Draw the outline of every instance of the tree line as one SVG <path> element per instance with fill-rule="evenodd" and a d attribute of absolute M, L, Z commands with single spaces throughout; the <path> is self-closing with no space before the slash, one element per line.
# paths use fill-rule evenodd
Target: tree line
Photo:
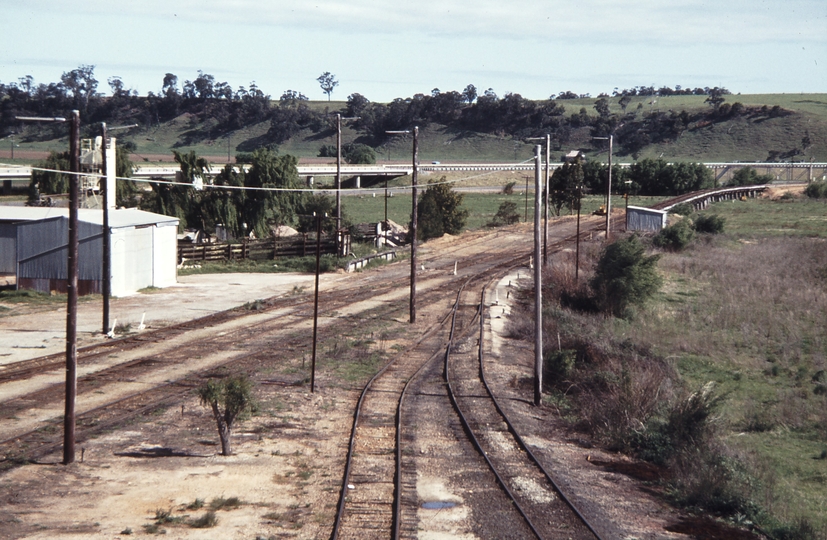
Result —
<path fill-rule="evenodd" d="M 491 88 L 481 92 L 471 83 L 461 91 L 444 91 L 434 88 L 430 93 L 395 99 L 389 103 L 376 103 L 358 93 L 349 94 L 344 108 L 339 111 L 311 108 L 305 95 L 295 90 L 285 90 L 276 101 L 254 83 L 235 88 L 200 70 L 193 80 L 180 80 L 176 74 L 165 73 L 159 91 L 141 96 L 128 88 L 120 77 L 110 77 L 107 81 L 112 96 L 102 96 L 93 66 L 84 65 L 63 74 L 59 82 L 36 84 L 31 76 L 22 77 L 18 82 L 0 83 L 0 137 L 18 128 L 15 116 L 63 116 L 73 109 L 79 110 L 87 130 L 100 121 L 115 124 L 135 122 L 145 127 L 156 126 L 185 114 L 210 125 L 190 131 L 187 143 L 218 138 L 241 128 L 263 122 L 270 122 L 266 135 L 239 145 L 238 150 L 249 152 L 260 146 L 274 147 L 307 130 L 321 134 L 332 133 L 331 112 L 341 112 L 346 116 L 360 118 L 351 125 L 361 134 L 359 142 L 375 148 L 388 140 L 387 131 L 408 129 L 415 125 L 441 124 L 455 130 L 486 133 L 516 139 L 551 134 L 555 148 L 562 148 L 570 141 L 575 130 L 587 128 L 594 137 L 616 134 L 618 154 L 636 156 L 649 144 L 674 140 L 694 125 L 705 125 L 743 115 L 775 117 L 786 114 L 781 108 L 748 108 L 740 103 L 724 103 L 730 92 L 726 88 L 636 87 L 600 95 L 591 108 L 582 107 L 576 113 L 567 113 L 564 100 L 589 96 L 566 91 L 543 101 L 528 100 L 516 92 L 500 96 Z M 642 102 L 633 110 L 626 109 L 634 96 L 682 95 L 706 95 L 710 108 L 705 111 L 645 111 Z M 45 124 L 28 130 L 24 137 L 43 140 L 62 136 L 61 126 Z M 338 83 L 334 75 L 326 71 L 317 80 L 329 99 Z"/>

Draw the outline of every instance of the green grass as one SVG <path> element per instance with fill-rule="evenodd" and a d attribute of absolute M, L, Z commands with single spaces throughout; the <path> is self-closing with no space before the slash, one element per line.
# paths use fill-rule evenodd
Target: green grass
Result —
<path fill-rule="evenodd" d="M 715 203 L 704 212 L 718 214 L 726 218 L 725 231 L 730 234 L 743 237 L 766 236 L 790 236 L 827 237 L 827 201 L 803 197 L 782 201 L 772 201 L 765 199 L 750 199 L 746 201 L 730 201 Z"/>
<path fill-rule="evenodd" d="M 29 290 L 20 290 L 16 291 L 0 291 L 0 302 L 14 304 L 45 305 L 66 303 L 67 299 L 67 295 L 63 294 L 50 295 L 50 294 Z"/>
<path fill-rule="evenodd" d="M 463 193 L 463 207 L 469 210 L 469 216 L 465 227 L 466 231 L 484 228 L 493 218 L 501 204 L 506 201 L 515 202 L 522 221 L 525 220 L 526 199 L 524 184 L 522 190 L 517 185 L 513 194 L 509 195 L 498 193 Z M 383 221 L 384 217 L 384 196 L 382 190 L 378 190 L 375 198 L 370 196 L 342 197 L 342 204 L 346 217 L 356 223 Z M 406 227 L 410 221 L 411 209 L 411 196 L 398 194 L 388 198 L 388 218 Z M 583 197 L 581 215 L 588 215 L 604 203 L 604 197 L 597 195 Z M 663 199 L 656 197 L 630 197 L 629 204 L 639 206 L 650 206 Z M 532 188 L 528 195 L 528 220 L 532 222 L 534 214 L 534 196 Z M 625 205 L 624 199 L 615 195 L 612 200 L 613 205 Z M 568 209 L 563 209 L 560 215 L 569 215 Z"/>
<path fill-rule="evenodd" d="M 314 255 L 304 257 L 282 257 L 275 260 L 256 260 L 248 259 L 240 260 L 208 262 L 188 261 L 188 265 L 178 270 L 178 275 L 186 275 L 241 272 L 246 273 L 276 273 L 295 272 L 314 273 L 316 261 Z M 342 261 L 331 255 L 322 255 L 320 263 L 321 272 L 329 272 L 337 269 Z"/>

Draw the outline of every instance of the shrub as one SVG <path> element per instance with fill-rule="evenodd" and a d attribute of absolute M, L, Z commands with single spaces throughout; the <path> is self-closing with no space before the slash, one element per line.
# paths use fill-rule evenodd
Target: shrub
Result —
<path fill-rule="evenodd" d="M 807 197 L 819 199 L 827 198 L 827 182 L 822 181 L 820 182 L 815 182 L 811 183 L 806 187 L 804 192 Z"/>
<path fill-rule="evenodd" d="M 449 185 L 444 183 L 446 177 L 442 177 L 438 183 L 431 182 L 419 201 L 418 212 L 419 227 L 417 233 L 418 239 L 423 240 L 440 237 L 444 234 L 458 234 L 464 226 L 469 213 L 467 209 L 462 208 L 463 195 L 455 192 Z"/>
<path fill-rule="evenodd" d="M 497 212 L 492 220 L 487 225 L 491 227 L 494 227 L 513 224 L 519 222 L 520 218 L 516 203 L 509 201 L 504 201 L 499 207 Z"/>
<path fill-rule="evenodd" d="M 629 305 L 643 303 L 661 288 L 662 280 L 655 269 L 659 256 L 646 256 L 644 247 L 636 236 L 628 236 L 605 247 L 596 266 L 595 274 L 590 283 L 598 302 L 605 312 L 620 316 L 624 314 Z"/>
<path fill-rule="evenodd" d="M 516 183 L 515 181 L 509 181 L 503 188 L 502 193 L 506 195 L 510 195 L 513 194 Z"/>
<path fill-rule="evenodd" d="M 722 233 L 724 229 L 725 219 L 724 217 L 714 214 L 704 214 L 696 216 L 693 226 L 696 232 L 714 234 Z"/>
<path fill-rule="evenodd" d="M 672 207 L 669 211 L 670 213 L 685 216 L 691 215 L 694 211 L 694 207 L 688 203 L 682 203 Z"/>
<path fill-rule="evenodd" d="M 569 376 L 575 367 L 575 363 L 578 351 L 567 349 L 565 350 L 556 350 L 546 354 L 543 366 L 544 368 L 544 378 L 549 384 L 553 384 L 565 379 Z"/>
<path fill-rule="evenodd" d="M 216 526 L 218 522 L 218 519 L 214 511 L 209 511 L 200 517 L 189 522 L 189 526 L 193 528 L 210 528 Z"/>
<path fill-rule="evenodd" d="M 731 179 L 727 185 L 736 186 L 764 185 L 774 180 L 772 175 L 759 175 L 756 170 L 750 167 L 743 167 L 734 173 Z"/>
<path fill-rule="evenodd" d="M 656 246 L 672 251 L 679 251 L 687 247 L 694 237 L 694 232 L 688 220 L 683 219 L 671 225 L 666 227 L 660 231 L 653 241 Z"/>

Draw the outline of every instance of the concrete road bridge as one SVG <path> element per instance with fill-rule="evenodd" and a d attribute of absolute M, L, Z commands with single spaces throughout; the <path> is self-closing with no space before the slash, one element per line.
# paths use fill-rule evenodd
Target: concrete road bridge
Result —
<path fill-rule="evenodd" d="M 717 181 L 724 180 L 740 168 L 751 167 L 761 174 L 768 174 L 774 176 L 777 182 L 804 182 L 827 179 L 827 163 L 823 162 L 775 163 L 767 162 L 715 162 L 704 164 L 713 171 Z M 436 163 L 420 164 L 419 170 L 423 172 L 525 171 L 534 171 L 534 162 L 508 163 Z M 411 174 L 413 165 L 403 164 L 365 165 L 348 165 L 341 165 L 341 174 L 343 178 L 359 179 L 371 177 L 376 178 L 393 178 Z M 180 169 L 176 166 L 151 166 L 137 165 L 133 171 L 133 177 L 137 179 L 160 178 L 173 180 Z M 316 177 L 335 177 L 338 169 L 335 165 L 298 165 L 298 174 L 311 184 Z M 0 179 L 4 181 L 17 180 L 29 180 L 31 173 L 31 166 L 2 166 L 0 170 Z M 563 163 L 550 163 L 552 170 L 560 167 Z M 629 167 L 629 163 L 620 163 L 620 167 Z M 215 167 L 214 172 L 218 172 L 221 168 Z"/>

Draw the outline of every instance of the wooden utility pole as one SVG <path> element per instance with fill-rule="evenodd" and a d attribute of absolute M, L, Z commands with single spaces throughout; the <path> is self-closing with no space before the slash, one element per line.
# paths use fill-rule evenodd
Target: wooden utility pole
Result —
<path fill-rule="evenodd" d="M 67 307 L 66 354 L 66 391 L 64 425 L 64 440 L 63 463 L 69 464 L 75 461 L 75 406 L 77 391 L 77 317 L 78 289 L 78 258 L 79 242 L 78 229 L 79 175 L 80 169 L 79 160 L 80 119 L 78 110 L 73 110 L 70 119 L 70 164 L 71 172 L 69 182 L 69 208 L 67 272 L 67 290 L 68 294 Z"/>
<path fill-rule="evenodd" d="M 543 189 L 544 197 L 543 214 L 544 218 L 543 233 L 543 264 L 546 265 L 548 261 L 547 259 L 548 255 L 547 249 L 548 239 L 549 196 L 550 172 L 550 145 L 551 135 L 547 134 L 543 137 L 530 137 L 525 140 L 532 141 L 545 141 L 545 184 Z"/>
<path fill-rule="evenodd" d="M 336 192 L 336 228 L 337 232 L 336 236 L 337 248 L 337 254 L 339 249 L 338 242 L 338 230 L 341 226 L 341 162 L 342 158 L 341 147 L 341 123 L 342 117 L 340 113 L 336 113 L 337 123 L 337 163 L 336 182 L 335 186 Z"/>
<path fill-rule="evenodd" d="M 315 216 L 317 228 L 315 282 L 314 305 L 313 334 L 312 356 L 311 367 L 311 393 L 315 393 L 315 378 L 317 339 L 318 301 L 319 303 L 319 285 L 321 241 L 321 230 L 322 216 Z"/>
<path fill-rule="evenodd" d="M 78 292 L 78 253 L 79 249 L 78 216 L 79 192 L 78 188 L 80 168 L 79 152 L 80 140 L 80 118 L 78 110 L 73 110 L 68 120 L 70 124 L 70 157 L 68 237 L 67 250 L 67 290 L 66 363 L 63 460 L 64 465 L 75 461 L 75 406 L 77 391 L 77 314 Z M 16 120 L 25 121 L 50 122 L 67 122 L 66 117 L 29 117 L 17 116 Z"/>
<path fill-rule="evenodd" d="M 535 358 L 534 405 L 540 405 L 542 398 L 542 382 L 543 374 L 542 335 L 543 328 L 542 321 L 542 264 L 540 263 L 541 249 L 541 200 L 542 194 L 541 185 L 541 145 L 536 145 L 535 150 L 535 180 L 534 235 L 534 275 L 535 297 Z"/>
<path fill-rule="evenodd" d="M 417 192 L 419 159 L 418 154 L 418 125 L 411 130 L 397 131 L 386 131 L 387 134 L 413 134 L 412 181 L 412 205 L 411 228 L 410 232 L 411 236 L 411 266 L 410 289 L 410 323 L 416 323 L 416 293 L 417 235 L 418 213 L 418 190 Z"/>
<path fill-rule="evenodd" d="M 606 241 L 608 242 L 610 238 L 611 222 L 611 199 L 612 177 L 612 164 L 613 142 L 613 135 L 609 135 L 608 173 L 607 199 L 606 212 Z"/>
<path fill-rule="evenodd" d="M 413 143 L 412 198 L 412 224 L 411 231 L 412 235 L 411 254 L 411 280 L 410 303 L 410 324 L 416 323 L 416 284 L 417 244 L 418 204 L 418 190 L 417 192 L 419 159 L 418 154 L 418 126 L 413 127 Z"/>
<path fill-rule="evenodd" d="M 548 244 L 548 228 L 549 206 L 550 162 L 550 142 L 551 138 L 550 134 L 546 134 L 545 176 L 544 199 L 544 222 L 543 245 L 543 264 L 546 265 L 548 261 L 548 252 L 547 248 Z"/>
<path fill-rule="evenodd" d="M 111 238 L 109 222 L 109 207 L 110 196 L 116 196 L 109 193 L 107 161 L 107 131 L 105 123 L 101 123 L 101 135 L 102 141 L 101 145 L 102 165 L 103 176 L 100 183 L 102 193 L 103 205 L 103 223 L 102 227 L 103 233 L 102 241 L 103 245 L 102 264 L 102 287 L 103 303 L 102 326 L 102 333 L 107 334 L 110 330 L 109 326 L 110 314 L 111 276 Z"/>
<path fill-rule="evenodd" d="M 576 242 L 576 260 L 575 277 L 576 283 L 579 283 L 579 263 L 580 229 L 581 201 L 582 193 L 582 186 L 576 186 L 577 192 L 577 209 Z"/>

